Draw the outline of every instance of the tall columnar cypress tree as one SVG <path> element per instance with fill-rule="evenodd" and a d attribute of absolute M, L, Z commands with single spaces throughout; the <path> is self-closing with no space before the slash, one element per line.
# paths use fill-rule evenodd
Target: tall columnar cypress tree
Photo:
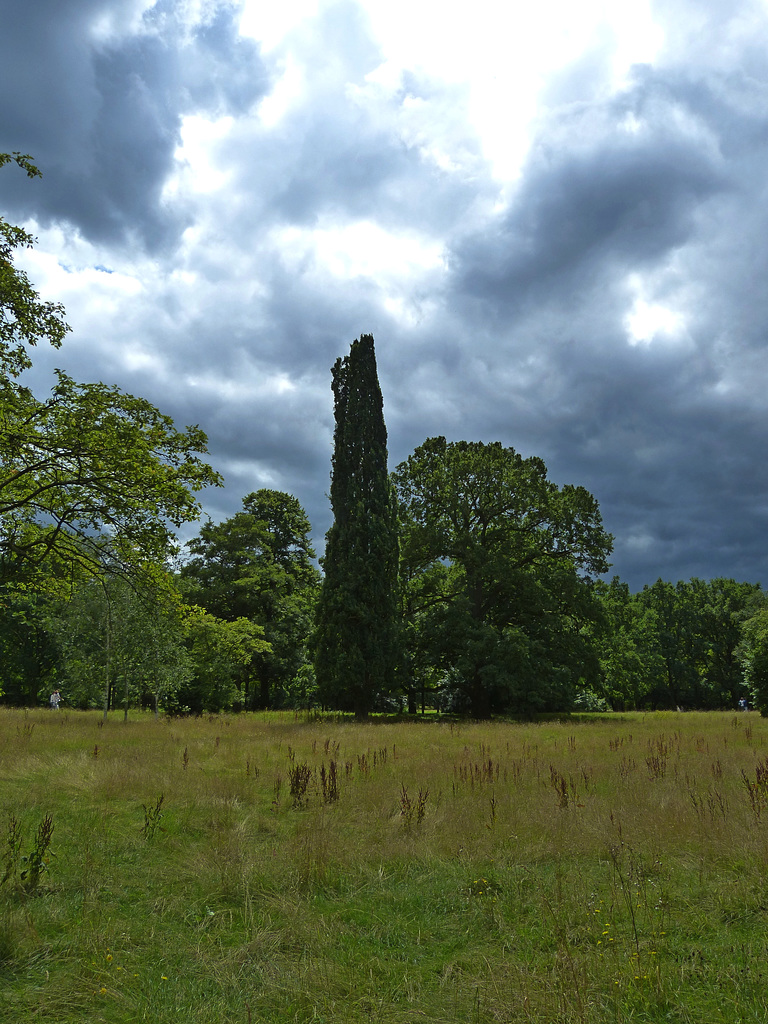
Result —
<path fill-rule="evenodd" d="M 338 359 L 332 369 L 335 423 L 331 494 L 334 521 L 327 535 L 324 562 L 325 576 L 318 605 L 315 656 L 315 670 L 322 700 L 328 706 L 354 711 L 357 717 L 365 717 L 379 696 L 394 688 L 394 668 L 397 658 L 398 610 L 397 594 L 398 536 L 396 500 L 387 472 L 387 436 L 372 335 L 364 335 L 352 343 L 348 357 Z"/>

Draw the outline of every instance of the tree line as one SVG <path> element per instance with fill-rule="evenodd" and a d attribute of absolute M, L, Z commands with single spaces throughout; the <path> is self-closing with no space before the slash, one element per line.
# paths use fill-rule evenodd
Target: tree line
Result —
<path fill-rule="evenodd" d="M 181 430 L 150 403 L 105 384 L 79 384 L 58 370 L 49 396 L 38 397 L 23 382 L 35 344 L 61 345 L 69 329 L 60 305 L 43 301 L 15 261 L 16 251 L 35 242 L 26 231 L 0 221 L 0 700 L 17 705 L 36 705 L 58 687 L 69 706 L 125 709 L 138 705 L 175 713 L 282 707 L 338 709 L 352 712 L 437 710 L 480 717 L 501 713 L 522 715 L 573 710 L 736 707 L 744 699 L 768 711 L 768 603 L 759 585 L 724 579 L 654 584 L 634 594 L 617 577 L 606 583 L 612 545 L 595 498 L 582 487 L 552 483 L 543 462 L 500 445 L 430 437 L 391 473 L 373 337 L 363 334 L 332 369 L 335 426 L 330 498 L 333 518 L 319 572 L 306 513 L 294 496 L 267 488 L 245 495 L 240 512 L 220 523 L 206 522 L 181 552 L 176 532 L 182 524 L 200 522 L 199 490 L 222 482 L 205 460 L 207 439 L 198 425 Z M 0 165 L 13 163 L 32 178 L 40 174 L 28 156 L 0 153 Z"/>
<path fill-rule="evenodd" d="M 585 710 L 735 707 L 747 700 L 768 711 L 768 603 L 759 585 L 724 579 L 670 583 L 660 580 L 635 595 L 618 577 L 605 583 L 612 546 L 595 498 L 582 487 L 553 484 L 541 459 L 524 457 L 503 445 L 430 438 L 391 473 L 387 472 L 386 437 L 372 336 L 363 336 L 352 344 L 349 356 L 334 367 L 335 429 L 331 500 L 335 520 L 328 537 L 314 642 L 319 700 L 330 706 L 351 710 L 361 717 L 377 707 L 436 708 L 479 718 L 498 713 L 529 715 L 581 708 Z"/>

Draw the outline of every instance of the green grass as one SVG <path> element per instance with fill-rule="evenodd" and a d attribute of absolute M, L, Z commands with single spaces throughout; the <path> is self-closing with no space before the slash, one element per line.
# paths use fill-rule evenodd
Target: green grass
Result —
<path fill-rule="evenodd" d="M 750 714 L 629 714 L 532 725 L 304 720 L 277 714 L 157 721 L 148 716 L 102 723 L 98 713 L 0 711 L 0 879 L 12 867 L 0 890 L 0 1021 L 255 1024 L 259 1022 L 458 1022 L 653 1022 L 733 1024 L 768 1021 L 768 748 L 768 722 Z M 55 826 L 37 886 L 20 877 L 27 862 L 15 863 L 8 841 L 22 834 L 21 857 L 29 855 L 46 814 Z M 289 791 L 304 764 L 310 779 L 304 794 Z M 338 799 L 330 799 L 330 761 L 336 766 Z"/>

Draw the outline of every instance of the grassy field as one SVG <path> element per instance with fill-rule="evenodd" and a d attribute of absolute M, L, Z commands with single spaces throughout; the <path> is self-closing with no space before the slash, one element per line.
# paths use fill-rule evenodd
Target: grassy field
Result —
<path fill-rule="evenodd" d="M 216 1024 L 270 1022 L 563 1022 L 696 1022 L 768 1022 L 768 722 L 753 714 L 628 714 L 543 724 L 309 721 L 286 714 L 178 720 L 108 720 L 91 713 L 0 710 L 0 995 L 0 1020 L 12 1022 L 175 1022 Z"/>

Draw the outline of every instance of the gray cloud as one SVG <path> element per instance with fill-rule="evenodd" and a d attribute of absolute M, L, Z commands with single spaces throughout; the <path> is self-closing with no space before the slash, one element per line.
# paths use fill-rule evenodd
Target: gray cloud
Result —
<path fill-rule="evenodd" d="M 187 36 L 174 0 L 165 0 L 149 10 L 137 24 L 113 35 L 102 28 L 109 19 L 126 13 L 124 0 L 42 0 L 32 5 L 10 5 L 4 13 L 4 30 L 0 38 L 0 65 L 13 89 L 4 88 L 0 102 L 0 146 L 31 153 L 44 172 L 43 181 L 33 194 L 18 181 L 7 184 L 6 205 L 13 216 L 34 216 L 43 223 L 67 220 L 92 240 L 115 244 L 133 238 L 152 251 L 171 245 L 189 221 L 184 211 L 172 210 L 163 201 L 162 190 L 171 172 L 184 112 L 240 113 L 267 91 L 270 79 L 255 44 L 237 37 L 233 8 L 224 6 Z"/>
<path fill-rule="evenodd" d="M 274 124 L 258 108 L 282 75 L 284 50 L 263 56 L 255 43 L 237 36 L 237 6 L 221 2 L 193 26 L 184 22 L 183 5 L 163 0 L 136 21 L 124 1 L 42 2 L 13 7 L 0 46 L 0 67 L 19 86 L 0 103 L 0 148 L 31 151 L 46 172 L 42 184 L 4 173 L 0 186 L 8 215 L 79 231 L 94 253 L 64 244 L 62 260 L 98 262 L 137 279 L 118 299 L 105 278 L 67 301 L 76 331 L 62 353 L 40 354 L 40 373 L 61 362 L 77 378 L 110 380 L 148 397 L 183 423 L 198 422 L 209 432 L 213 462 L 227 474 L 227 489 L 206 496 L 206 511 L 216 519 L 235 512 L 244 493 L 263 485 L 295 492 L 307 509 L 319 540 L 327 528 L 332 412 L 330 365 L 361 332 L 374 332 L 394 464 L 430 435 L 501 442 L 543 457 L 557 483 L 582 483 L 596 494 L 616 542 L 615 569 L 634 586 L 664 578 L 723 575 L 768 582 L 765 535 L 768 362 L 765 358 L 768 294 L 762 284 L 768 255 L 764 170 L 768 153 L 768 13 L 754 2 L 720 6 L 665 2 L 658 11 L 666 36 L 653 65 L 637 66 L 618 91 L 612 81 L 612 38 L 598 35 L 591 51 L 548 82 L 521 175 L 505 202 L 468 121 L 463 88 L 409 72 L 393 90 L 370 77 L 383 58 L 356 3 L 328 5 L 294 32 L 289 45 L 304 77 Z M 225 187 L 168 193 L 185 115 L 232 119 L 231 128 L 207 142 L 212 164 L 226 176 Z M 343 244 L 360 245 L 364 269 L 344 270 Z M 350 244 L 334 235 L 360 223 L 378 227 Z M 402 243 L 401 256 L 377 252 L 391 235 Z M 442 254 L 422 257 L 420 244 Z"/>
<path fill-rule="evenodd" d="M 520 187 L 506 213 L 494 227 L 462 239 L 454 250 L 454 278 L 466 323 L 494 324 L 494 337 L 484 336 L 490 374 L 504 366 L 511 393 L 505 417 L 498 393 L 494 402 L 496 429 L 513 444 L 516 434 L 535 450 L 546 452 L 554 477 L 584 482 L 600 497 L 608 527 L 616 533 L 616 568 L 634 583 L 699 574 L 765 579 L 768 563 L 764 549 L 766 475 L 760 454 L 767 442 L 764 356 L 767 307 L 757 278 L 766 261 L 763 167 L 766 155 L 765 85 L 731 67 L 727 76 L 691 68 L 637 68 L 631 86 L 617 99 L 560 106 L 544 120 Z M 677 308 L 686 325 L 678 337 L 628 345 L 629 275 L 650 280 L 654 300 Z M 513 366 L 520 366 L 520 386 L 516 389 Z"/>

